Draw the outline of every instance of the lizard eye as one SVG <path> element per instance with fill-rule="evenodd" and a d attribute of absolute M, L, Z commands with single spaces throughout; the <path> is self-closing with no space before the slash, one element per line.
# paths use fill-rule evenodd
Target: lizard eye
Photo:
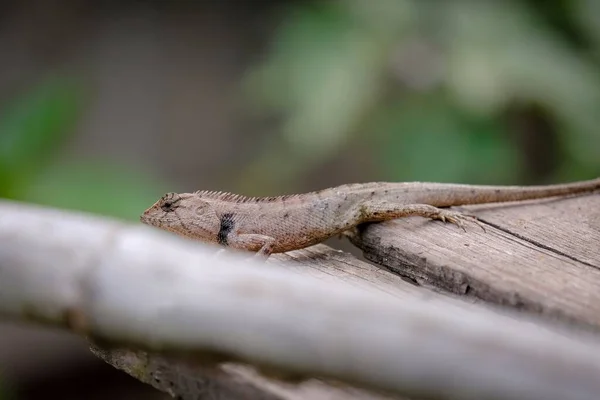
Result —
<path fill-rule="evenodd" d="M 174 193 L 168 193 L 163 196 L 163 197 L 160 202 L 160 207 L 163 211 L 168 212 L 174 211 L 178 206 L 181 200 L 180 196 L 178 194 Z"/>

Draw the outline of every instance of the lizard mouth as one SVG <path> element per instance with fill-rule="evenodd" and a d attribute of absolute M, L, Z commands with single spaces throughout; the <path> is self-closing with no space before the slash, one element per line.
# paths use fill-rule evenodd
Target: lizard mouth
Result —
<path fill-rule="evenodd" d="M 180 220 L 173 218 L 157 217 L 149 215 L 144 213 L 139 218 L 140 222 L 144 224 L 157 227 L 162 228 L 166 230 L 174 230 L 173 226 L 174 224 L 179 225 Z"/>
<path fill-rule="evenodd" d="M 145 224 L 149 224 L 150 222 L 150 220 L 146 214 L 145 213 L 140 216 L 140 222 L 144 223 Z"/>
<path fill-rule="evenodd" d="M 153 226 L 157 226 L 158 222 L 158 220 L 144 213 L 140 217 L 140 222 L 144 224 Z"/>

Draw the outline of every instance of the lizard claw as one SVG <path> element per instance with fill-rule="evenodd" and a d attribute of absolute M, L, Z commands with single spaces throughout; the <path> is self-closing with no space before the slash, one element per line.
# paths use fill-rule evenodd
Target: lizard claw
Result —
<path fill-rule="evenodd" d="M 460 228 L 466 233 L 465 222 L 467 221 L 471 222 L 477 225 L 486 233 L 486 230 L 484 226 L 475 216 L 461 213 L 455 211 L 445 210 L 441 210 L 440 214 L 436 218 L 440 220 L 445 223 L 451 223 L 456 225 Z"/>
<path fill-rule="evenodd" d="M 465 214 L 463 215 L 473 223 L 480 227 L 485 234 L 486 232 L 485 225 L 479 221 L 477 217 L 473 215 Z"/>

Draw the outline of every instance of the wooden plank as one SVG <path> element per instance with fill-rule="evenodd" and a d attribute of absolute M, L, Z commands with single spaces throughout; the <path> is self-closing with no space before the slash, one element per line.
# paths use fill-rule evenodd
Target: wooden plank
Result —
<path fill-rule="evenodd" d="M 131 366 L 130 374 L 190 399 L 227 397 L 222 390 L 213 391 L 220 383 L 235 382 L 235 371 L 220 372 L 229 363 L 251 362 L 274 386 L 283 379 L 294 388 L 300 379 L 319 377 L 365 387 L 385 389 L 398 393 L 440 398 L 568 399 L 597 399 L 600 365 L 598 338 L 568 329 L 553 329 L 546 324 L 537 326 L 530 321 L 501 317 L 473 305 L 457 307 L 460 302 L 446 299 L 428 304 L 420 298 L 395 298 L 396 293 L 378 293 L 369 278 L 364 280 L 373 293 L 347 286 L 361 283 L 360 275 L 373 268 L 365 266 L 355 273 L 347 273 L 354 261 L 339 263 L 339 268 L 319 268 L 320 273 L 342 270 L 347 283 L 328 282 L 279 270 L 280 266 L 227 258 L 215 260 L 212 247 L 193 243 L 147 227 L 134 227 L 106 219 L 6 202 L 2 206 L 0 233 L 4 240 L 0 258 L 1 313 L 9 317 L 61 326 L 97 339 L 109 346 L 129 345 L 159 350 L 169 361 L 133 359 L 126 354 L 107 358 L 118 367 Z M 252 386 L 252 376 L 239 386 L 230 395 L 242 399 Z M 310 269 L 311 258 L 298 253 L 298 262 L 305 266 L 295 271 L 301 274 Z M 324 263 L 339 262 L 313 252 Z M 184 366 L 208 368 L 204 373 L 193 368 L 190 375 Z M 257 398 L 270 398 L 268 390 L 260 390 Z"/>
<path fill-rule="evenodd" d="M 402 400 L 407 398 L 376 393 L 342 384 L 318 379 L 310 379 L 294 383 L 271 376 L 260 375 L 252 366 L 234 363 L 222 363 L 217 369 L 200 365 L 186 365 L 155 355 L 129 349 L 119 349 L 103 348 L 96 344 L 91 346 L 93 353 L 112 365 L 163 391 L 173 391 L 183 395 L 182 399 L 218 399 L 299 400 L 305 399 L 324 400 Z M 284 260 L 286 268 L 299 274 L 315 277 L 321 280 L 334 282 L 341 280 L 350 285 L 408 300 L 418 298 L 424 301 L 441 299 L 442 295 L 408 282 L 398 275 L 372 264 L 359 260 L 350 254 L 321 244 L 304 249 L 282 254 L 273 255 L 267 262 L 275 265 Z M 443 296 L 444 307 L 451 306 L 459 308 L 470 307 L 470 303 L 453 297 Z M 490 312 L 498 311 L 491 307 Z"/>
<path fill-rule="evenodd" d="M 251 366 L 232 362 L 221 363 L 218 367 L 187 364 L 167 359 L 159 355 L 128 349 L 103 348 L 96 343 L 90 347 L 92 352 L 105 361 L 144 382 L 153 386 L 162 391 L 178 393 L 182 400 L 193 399 L 211 400 L 216 399 L 299 400 L 305 399 L 324 400 L 400 400 L 408 398 L 381 394 L 330 381 L 326 381 L 314 378 L 293 383 L 286 379 L 281 380 L 275 376 L 264 376 Z M 302 275 L 306 275 L 333 282 L 341 280 L 350 285 L 410 301 L 417 298 L 423 301 L 444 299 L 439 305 L 448 308 L 481 307 L 453 296 L 441 295 L 408 282 L 398 275 L 374 265 L 357 259 L 349 253 L 336 250 L 324 245 L 317 245 L 309 248 L 272 256 L 267 262 L 273 264 L 277 264 L 284 260 L 287 269 Z M 494 307 L 487 307 L 491 312 L 500 311 Z"/>
<path fill-rule="evenodd" d="M 417 217 L 369 225 L 359 229 L 351 241 L 362 249 L 366 258 L 399 274 L 413 279 L 420 284 L 464 296 L 472 296 L 490 303 L 499 304 L 596 328 L 600 327 L 600 196 L 592 194 L 578 197 L 525 202 L 517 204 L 464 207 L 463 210 L 478 216 L 487 225 L 486 232 L 471 224 L 465 232 L 452 225 Z"/>
<path fill-rule="evenodd" d="M 293 383 L 261 375 L 251 366 L 234 363 L 222 363 L 216 368 L 208 366 L 183 364 L 160 356 L 132 349 L 106 348 L 94 343 L 91 347 L 92 352 L 109 364 L 162 391 L 178 393 L 181 399 L 210 400 L 216 399 L 296 400 L 308 399 L 321 400 L 398 400 L 407 399 L 397 396 L 393 397 L 341 384 L 314 379 Z M 342 280 L 349 284 L 374 291 L 383 292 L 395 297 L 406 298 L 420 296 L 425 299 L 436 295 L 405 281 L 397 275 L 360 260 L 348 253 L 335 250 L 325 245 L 318 245 L 309 248 L 284 254 L 273 255 L 267 262 L 275 264 L 285 261 L 286 267 L 299 274 L 312 276 L 327 281 Z"/>
<path fill-rule="evenodd" d="M 222 363 L 219 368 L 175 361 L 158 355 L 131 349 L 105 348 L 97 344 L 90 344 L 90 351 L 107 363 L 164 392 L 175 395 L 181 400 L 301 400 L 305 399 L 320 400 L 401 400 L 407 398 L 378 395 L 371 392 L 339 384 L 335 385 L 315 379 L 307 380 L 296 384 L 265 377 L 257 372 L 252 366 L 230 363 Z"/>
<path fill-rule="evenodd" d="M 600 194 L 562 199 L 551 199 L 535 202 L 528 202 L 520 204 L 476 206 L 464 207 L 466 212 L 473 213 L 485 222 L 515 235 L 539 247 L 545 247 L 549 250 L 568 257 L 596 268 L 600 270 Z"/>
<path fill-rule="evenodd" d="M 419 296 L 424 297 L 432 296 L 431 292 L 417 286 L 398 275 L 382 269 L 372 264 L 360 260 L 346 252 L 335 250 L 323 244 L 319 244 L 311 247 L 286 253 L 276 254 L 269 258 L 268 263 L 277 263 L 281 260 L 286 262 L 286 268 L 297 273 L 314 277 L 326 281 L 342 281 L 350 285 L 373 291 L 383 292 L 395 297 L 404 298 Z"/>

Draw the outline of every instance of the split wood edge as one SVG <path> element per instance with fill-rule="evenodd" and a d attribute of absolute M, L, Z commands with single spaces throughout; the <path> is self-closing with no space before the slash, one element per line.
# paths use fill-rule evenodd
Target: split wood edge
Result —
<path fill-rule="evenodd" d="M 164 354 L 215 367 L 226 361 L 246 362 L 280 378 L 301 378 L 320 377 L 401 395 L 445 399 L 597 399 L 600 394 L 600 338 L 562 328 L 558 331 L 471 307 L 462 310 L 437 301 L 401 300 L 335 282 L 324 282 L 288 271 L 279 265 L 264 264 L 236 255 L 214 256 L 215 249 L 146 226 L 125 224 L 104 218 L 0 200 L 0 313 L 7 317 L 62 326 L 106 344 L 131 347 Z"/>

